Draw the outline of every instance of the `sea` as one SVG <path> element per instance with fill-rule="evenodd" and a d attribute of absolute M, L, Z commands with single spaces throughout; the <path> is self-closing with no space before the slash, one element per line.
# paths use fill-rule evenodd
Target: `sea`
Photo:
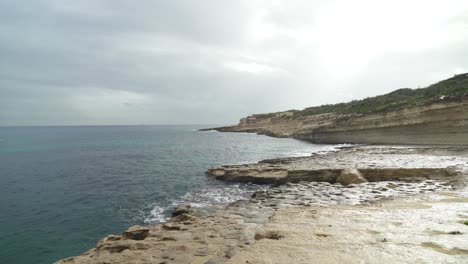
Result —
<path fill-rule="evenodd" d="M 218 165 L 250 163 L 269 158 L 310 155 L 310 153 L 332 151 L 335 146 L 313 144 L 292 139 L 277 138 L 245 133 L 202 132 L 197 129 L 210 126 L 179 125 L 175 126 L 149 125 L 134 126 L 80 126 L 58 127 L 0 127 L 0 264 L 48 264 L 63 258 L 79 254 L 94 246 L 99 239 L 109 234 L 119 234 L 128 227 L 136 224 L 145 225 L 167 221 L 172 209 L 180 203 L 202 208 L 214 205 L 225 205 L 240 199 L 247 199 L 256 189 L 265 187 L 249 184 L 228 183 L 215 180 L 205 175 L 207 168 Z"/>

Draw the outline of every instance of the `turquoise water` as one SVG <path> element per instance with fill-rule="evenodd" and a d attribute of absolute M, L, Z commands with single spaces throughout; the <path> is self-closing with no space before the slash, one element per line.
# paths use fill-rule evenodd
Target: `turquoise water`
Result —
<path fill-rule="evenodd" d="M 119 233 L 128 226 L 136 224 L 149 224 L 164 221 L 174 206 L 180 203 L 190 203 L 194 206 L 205 206 L 211 204 L 225 204 L 248 196 L 257 186 L 246 184 L 228 184 L 207 178 L 204 173 L 208 167 L 216 165 L 255 162 L 262 159 L 306 154 L 331 148 L 328 146 L 315 145 L 290 139 L 278 139 L 251 134 L 237 133 L 197 132 L 198 126 L 91 126 L 87 127 L 0 127 L 0 242 L 0 263 L 51 263 L 61 258 L 78 254 L 95 245 L 96 241 L 110 233 Z"/>

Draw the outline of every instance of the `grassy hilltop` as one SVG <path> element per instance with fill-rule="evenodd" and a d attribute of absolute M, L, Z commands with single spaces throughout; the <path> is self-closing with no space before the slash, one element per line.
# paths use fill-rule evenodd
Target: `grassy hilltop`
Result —
<path fill-rule="evenodd" d="M 443 96 L 447 97 L 456 98 L 468 93 L 468 74 L 460 74 L 446 80 L 441 81 L 426 88 L 416 89 L 412 89 L 406 88 L 397 90 L 387 94 L 349 102 L 345 103 L 333 104 L 307 108 L 301 111 L 295 112 L 295 115 L 302 116 L 329 113 L 346 114 L 355 113 L 362 114 L 387 111 L 396 110 L 412 106 L 428 103 Z"/>

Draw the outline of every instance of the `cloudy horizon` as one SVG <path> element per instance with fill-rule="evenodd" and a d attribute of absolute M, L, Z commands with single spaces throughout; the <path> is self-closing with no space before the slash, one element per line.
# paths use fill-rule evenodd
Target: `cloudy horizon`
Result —
<path fill-rule="evenodd" d="M 459 0 L 439 1 L 373 1 L 369 0 L 301 1 L 223 1 L 217 0 L 191 1 L 65 0 L 10 1 L 0 0 L 0 125 L 101 125 L 162 124 L 230 124 L 249 114 L 273 112 L 348 101 L 387 93 L 400 88 L 424 87 L 468 70 L 468 2 Z"/>

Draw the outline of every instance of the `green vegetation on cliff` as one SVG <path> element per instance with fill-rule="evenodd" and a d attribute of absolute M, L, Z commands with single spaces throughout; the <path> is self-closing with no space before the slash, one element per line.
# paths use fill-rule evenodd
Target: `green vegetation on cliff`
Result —
<path fill-rule="evenodd" d="M 426 88 L 416 89 L 411 89 L 407 88 L 397 90 L 387 94 L 379 96 L 367 98 L 362 100 L 356 100 L 351 102 L 320 106 L 307 108 L 301 111 L 296 112 L 295 115 L 305 116 L 306 115 L 313 115 L 327 113 L 349 114 L 354 113 L 361 114 L 396 110 L 423 104 L 444 98 L 451 98 L 456 99 L 461 97 L 468 93 L 468 73 L 457 75 L 447 80 L 441 81 Z"/>

